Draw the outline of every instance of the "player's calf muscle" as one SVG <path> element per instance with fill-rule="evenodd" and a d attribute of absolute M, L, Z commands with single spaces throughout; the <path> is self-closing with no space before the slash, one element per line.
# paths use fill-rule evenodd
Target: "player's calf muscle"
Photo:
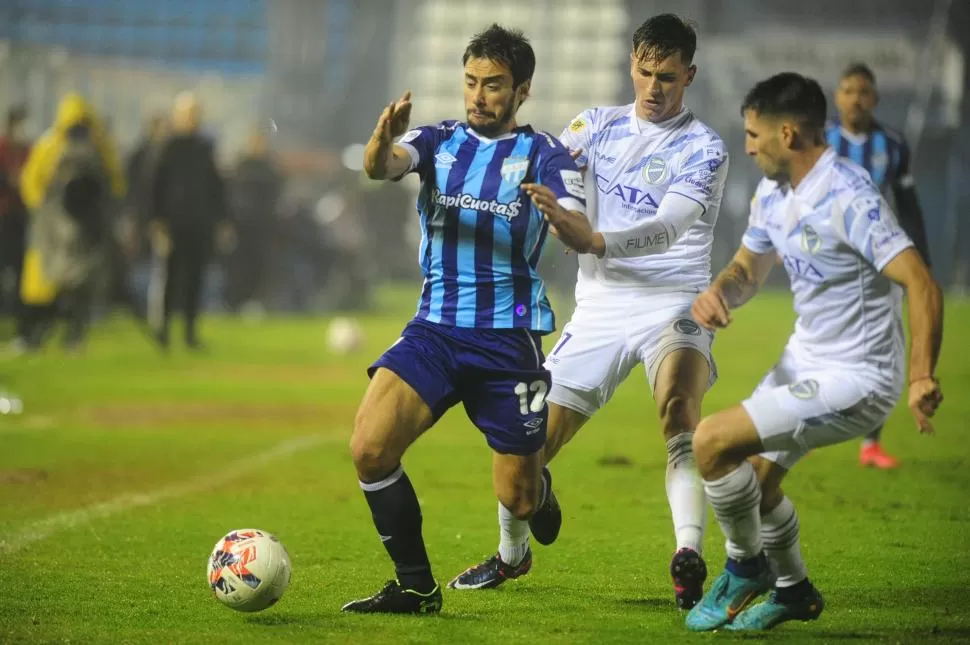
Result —
<path fill-rule="evenodd" d="M 663 400 L 658 401 L 661 425 L 665 438 L 669 439 L 683 432 L 690 432 L 698 425 L 700 414 L 700 397 L 695 397 L 686 392 L 675 391 Z"/>
<path fill-rule="evenodd" d="M 527 520 L 533 515 L 539 504 L 540 491 L 541 451 L 540 452 L 525 456 L 496 454 L 493 460 L 493 482 L 496 495 L 502 505 L 518 519 Z"/>

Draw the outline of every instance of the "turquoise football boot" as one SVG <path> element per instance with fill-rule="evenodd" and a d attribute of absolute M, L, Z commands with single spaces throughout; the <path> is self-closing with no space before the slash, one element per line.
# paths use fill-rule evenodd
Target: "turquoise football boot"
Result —
<path fill-rule="evenodd" d="M 771 589 L 773 582 L 772 576 L 767 567 L 754 578 L 745 578 L 724 570 L 698 604 L 687 614 L 686 625 L 691 631 L 709 631 L 717 629 L 732 621 L 759 596 Z"/>
<path fill-rule="evenodd" d="M 793 620 L 809 621 L 818 619 L 824 608 L 824 598 L 813 586 L 810 592 L 796 602 L 780 602 L 777 590 L 772 592 L 768 600 L 752 606 L 742 612 L 729 624 L 724 628 L 734 631 L 764 631 L 769 630 L 782 623 Z"/>

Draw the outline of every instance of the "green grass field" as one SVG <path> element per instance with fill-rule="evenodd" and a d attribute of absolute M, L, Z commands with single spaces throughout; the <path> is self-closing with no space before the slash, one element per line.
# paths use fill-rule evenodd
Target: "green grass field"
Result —
<path fill-rule="evenodd" d="M 368 347 L 352 357 L 328 356 L 324 341 L 326 320 L 270 320 L 258 325 L 212 318 L 204 329 L 213 346 L 207 356 L 190 356 L 179 348 L 163 357 L 123 318 L 99 326 L 85 356 L 63 356 L 55 345 L 42 356 L 0 360 L 0 375 L 24 398 L 25 414 L 0 420 L 0 642 L 95 642 L 578 643 L 664 643 L 751 639 L 728 634 L 689 635 L 673 603 L 667 567 L 674 544 L 664 488 L 664 445 L 642 371 L 637 373 L 553 465 L 566 519 L 560 539 L 552 548 L 536 547 L 533 573 L 492 592 L 445 592 L 443 614 L 433 618 L 341 615 L 341 603 L 374 592 L 392 573 L 355 478 L 347 446 L 357 402 L 366 387 L 365 365 L 395 339 L 412 309 L 413 290 L 388 293 L 384 312 L 364 318 Z M 827 598 L 827 610 L 816 624 L 788 624 L 761 639 L 777 642 L 970 642 L 970 403 L 965 397 L 970 385 L 970 302 L 947 302 L 947 333 L 939 373 L 946 394 L 933 439 L 919 436 L 904 406 L 899 407 L 885 430 L 885 445 L 905 461 L 895 473 L 859 469 L 855 442 L 813 453 L 791 474 L 786 489 L 800 511 L 803 549 L 811 576 Z M 417 444 L 405 461 L 424 508 L 425 539 L 441 582 L 496 550 L 497 532 L 488 449 L 458 408 Z M 278 534 L 291 553 L 295 574 L 282 602 L 259 615 L 237 614 L 214 601 L 205 580 L 206 559 L 215 541 L 229 529 L 258 527 Z M 704 403 L 709 412 L 745 397 L 779 354 L 792 323 L 787 296 L 766 294 L 736 315 L 736 324 L 715 342 L 721 378 Z M 723 538 L 712 517 L 705 552 L 713 570 L 723 565 Z M 627 467 L 599 463 L 611 455 L 630 458 Z"/>

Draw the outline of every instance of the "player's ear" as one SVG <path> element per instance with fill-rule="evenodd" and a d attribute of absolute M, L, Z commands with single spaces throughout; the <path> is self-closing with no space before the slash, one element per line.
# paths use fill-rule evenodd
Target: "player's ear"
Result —
<path fill-rule="evenodd" d="M 516 88 L 516 93 L 518 101 L 518 106 L 521 106 L 530 95 L 531 85 L 531 79 L 528 79 L 520 84 L 518 88 Z"/>
<path fill-rule="evenodd" d="M 779 137 L 786 149 L 792 149 L 797 135 L 797 130 L 793 122 L 786 120 L 780 124 Z"/>
<path fill-rule="evenodd" d="M 688 69 L 687 77 L 687 81 L 685 87 L 691 85 L 693 81 L 697 71 L 697 66 L 692 64 Z"/>

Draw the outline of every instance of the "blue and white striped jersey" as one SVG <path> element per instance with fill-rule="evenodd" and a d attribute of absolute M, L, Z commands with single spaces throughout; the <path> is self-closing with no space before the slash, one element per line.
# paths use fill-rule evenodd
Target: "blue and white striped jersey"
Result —
<path fill-rule="evenodd" d="M 548 224 L 520 187 L 522 183 L 538 183 L 550 188 L 564 208 L 585 213 L 585 196 L 582 177 L 565 147 L 549 134 L 524 126 L 493 140 L 474 132 L 466 123 L 446 121 L 439 124 L 419 127 L 405 134 L 398 143 L 411 154 L 411 171 L 420 175 L 421 187 L 417 205 L 422 227 L 420 262 L 425 279 L 416 317 L 440 324 L 459 327 L 492 329 L 523 328 L 545 333 L 555 330 L 555 321 L 543 281 L 536 271 L 548 230 Z"/>

